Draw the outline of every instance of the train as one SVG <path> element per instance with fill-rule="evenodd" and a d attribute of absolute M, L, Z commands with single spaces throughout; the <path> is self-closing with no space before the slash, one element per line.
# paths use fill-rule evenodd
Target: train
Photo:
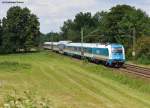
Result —
<path fill-rule="evenodd" d="M 52 50 L 61 54 L 63 54 L 71 56 L 82 57 L 87 58 L 93 61 L 100 61 L 105 64 L 104 65 L 112 67 L 122 67 L 124 65 L 125 61 L 125 50 L 123 45 L 114 43 L 110 44 L 110 43 L 101 44 L 103 43 L 74 43 L 71 41 L 60 41 L 58 42 L 45 42 L 43 46 L 44 48 L 45 49 Z"/>

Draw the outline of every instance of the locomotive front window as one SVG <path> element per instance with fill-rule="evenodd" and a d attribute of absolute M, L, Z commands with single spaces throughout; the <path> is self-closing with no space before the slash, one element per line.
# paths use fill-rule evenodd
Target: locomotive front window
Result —
<path fill-rule="evenodd" d="M 112 48 L 112 53 L 122 53 L 122 51 L 123 53 L 122 48 Z"/>

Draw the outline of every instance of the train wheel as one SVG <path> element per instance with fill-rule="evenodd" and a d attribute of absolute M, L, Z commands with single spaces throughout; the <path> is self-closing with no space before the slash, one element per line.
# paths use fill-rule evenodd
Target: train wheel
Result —
<path fill-rule="evenodd" d="M 104 60 L 103 64 L 108 67 L 109 65 L 109 63 L 105 61 Z"/>

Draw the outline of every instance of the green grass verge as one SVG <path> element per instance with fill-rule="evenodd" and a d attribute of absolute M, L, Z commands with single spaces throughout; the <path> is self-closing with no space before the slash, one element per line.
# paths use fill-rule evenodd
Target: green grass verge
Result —
<path fill-rule="evenodd" d="M 150 81 L 141 79 L 134 76 L 124 74 L 117 71 L 112 70 L 100 65 L 93 64 L 61 55 L 51 52 L 40 52 L 42 53 L 19 54 L 6 55 L 0 56 L 0 104 L 1 106 L 5 105 L 10 104 L 15 101 L 23 103 L 28 107 L 35 107 L 30 104 L 38 104 L 43 105 L 43 108 L 49 106 L 56 108 L 116 108 L 150 108 Z M 25 96 L 26 91 L 30 91 L 32 93 Z M 25 103 L 27 101 L 30 103 Z"/>

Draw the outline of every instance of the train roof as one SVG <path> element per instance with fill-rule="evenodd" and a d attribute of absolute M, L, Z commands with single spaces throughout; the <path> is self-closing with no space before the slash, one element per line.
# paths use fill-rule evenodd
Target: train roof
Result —
<path fill-rule="evenodd" d="M 111 45 L 111 46 L 115 48 L 116 47 L 122 47 L 124 45 L 114 43 L 109 45 Z"/>
<path fill-rule="evenodd" d="M 105 48 L 106 46 L 106 48 L 110 46 L 115 48 L 116 47 L 122 47 L 122 45 L 120 44 L 114 43 L 110 44 L 110 43 L 105 44 L 99 43 L 73 43 L 70 41 L 60 41 L 58 42 L 46 42 L 43 44 L 53 44 L 54 45 L 65 44 L 66 46 L 79 47 L 83 46 L 84 47 L 97 47 L 102 48 L 100 47 Z"/>
<path fill-rule="evenodd" d="M 71 41 L 59 41 L 59 44 L 67 44 L 73 42 Z"/>
<path fill-rule="evenodd" d="M 102 46 L 102 48 L 109 47 L 110 46 L 115 48 L 116 47 L 122 47 L 122 45 L 120 44 L 108 44 L 94 43 L 82 43 L 84 44 L 80 43 L 70 43 L 65 45 L 70 46 L 79 47 L 83 46 L 84 47 L 97 47 L 101 48 Z"/>
<path fill-rule="evenodd" d="M 83 46 L 84 47 L 108 47 L 108 45 L 104 44 L 106 45 L 103 45 L 99 43 L 82 43 L 84 44 L 80 43 L 70 43 L 66 45 L 68 46 L 79 47 Z"/>
<path fill-rule="evenodd" d="M 57 45 L 59 44 L 59 42 L 46 42 L 43 44 L 52 45 L 50 44 Z"/>

